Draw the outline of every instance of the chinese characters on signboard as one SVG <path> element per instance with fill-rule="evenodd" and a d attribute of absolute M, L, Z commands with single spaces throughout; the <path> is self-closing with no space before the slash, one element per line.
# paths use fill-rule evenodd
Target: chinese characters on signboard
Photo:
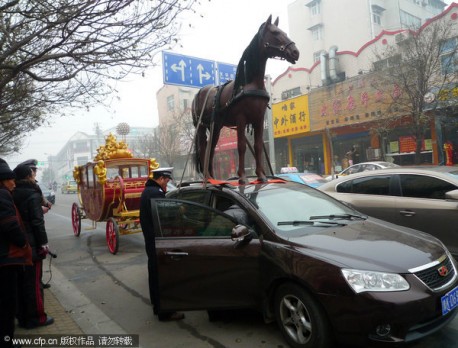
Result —
<path fill-rule="evenodd" d="M 310 131 L 310 120 L 308 108 L 308 95 L 304 95 L 299 97 L 294 98 L 278 103 L 272 105 L 273 129 L 274 137 L 283 137 L 302 133 Z"/>
<path fill-rule="evenodd" d="M 378 87 L 377 80 L 366 80 L 362 79 L 357 80 L 347 81 L 334 85 L 313 91 L 310 98 L 310 112 L 312 116 L 311 127 L 312 131 L 320 130 L 331 127 L 340 127 L 379 119 L 385 115 L 390 103 L 402 96 L 402 92 L 399 86 L 395 84 L 390 86 Z"/>

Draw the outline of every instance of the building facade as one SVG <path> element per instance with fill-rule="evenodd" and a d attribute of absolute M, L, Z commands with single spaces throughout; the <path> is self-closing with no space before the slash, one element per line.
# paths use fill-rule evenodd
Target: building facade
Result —
<path fill-rule="evenodd" d="M 298 48 L 301 52 L 301 56 L 297 64 L 303 67 L 310 67 L 319 60 L 322 54 L 328 54 L 333 46 L 350 51 L 356 51 L 365 43 L 375 38 L 384 30 L 391 31 L 400 29 L 413 28 L 417 29 L 429 19 L 436 16 L 443 11 L 446 5 L 443 1 L 436 0 L 308 0 L 298 0 L 288 5 L 289 31 L 290 35 L 295 41 Z"/>
<path fill-rule="evenodd" d="M 458 29 L 458 4 L 452 4 L 448 9 L 427 22 L 416 32 L 402 30 L 384 31 L 355 51 L 335 51 L 332 55 L 324 56 L 310 68 L 290 68 L 273 82 L 273 129 L 275 140 L 276 157 L 281 166 L 290 165 L 302 170 L 312 171 L 321 174 L 327 174 L 342 169 L 345 155 L 351 148 L 356 147 L 358 161 L 375 160 L 383 159 L 402 165 L 414 164 L 414 154 L 417 140 L 412 134 L 412 117 L 407 113 L 397 112 L 396 118 L 391 117 L 398 111 L 392 109 L 393 96 L 401 96 L 403 92 L 401 86 L 394 82 L 382 86 L 379 73 L 388 61 L 380 58 L 389 47 L 402 47 L 402 40 L 408 39 L 409 35 L 421 35 L 428 31 L 428 27 L 440 22 L 451 29 L 448 37 L 437 43 L 442 64 L 454 61 L 456 53 Z M 454 110 L 449 110 L 456 100 L 453 90 L 458 90 L 455 83 L 450 83 L 449 87 L 434 91 L 432 99 L 448 100 L 448 113 L 442 105 L 431 107 L 425 104 L 424 112 L 434 112 L 431 122 L 425 126 L 421 149 L 421 163 L 438 164 L 443 163 L 443 144 L 449 141 L 458 147 L 456 132 L 448 130 L 456 123 Z M 456 77 L 456 69 L 448 75 Z"/>

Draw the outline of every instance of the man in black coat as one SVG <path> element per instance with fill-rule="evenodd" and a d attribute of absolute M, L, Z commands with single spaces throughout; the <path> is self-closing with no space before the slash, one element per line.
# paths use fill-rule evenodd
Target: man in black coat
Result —
<path fill-rule="evenodd" d="M 43 291 L 41 283 L 42 271 L 42 262 L 49 250 L 48 241 L 42 207 L 42 193 L 33 176 L 32 169 L 27 165 L 20 164 L 13 171 L 16 177 L 16 187 L 13 193 L 14 202 L 21 216 L 27 234 L 28 240 L 32 248 L 32 266 L 26 266 L 18 277 L 19 289 L 17 318 L 20 326 L 29 329 L 52 324 L 55 320 L 51 316 L 47 315 L 44 309 L 44 302 Z"/>
<path fill-rule="evenodd" d="M 145 241 L 145 247 L 148 258 L 148 274 L 150 297 L 153 308 L 154 314 L 158 315 L 159 321 L 180 320 L 184 318 L 183 313 L 171 312 L 161 312 L 159 306 L 159 290 L 155 240 L 155 233 L 153 225 L 153 221 L 151 211 L 151 200 L 165 198 L 165 194 L 167 190 L 167 184 L 172 178 L 172 172 L 173 168 L 160 168 L 153 171 L 153 178 L 147 180 L 143 193 L 142 191 L 140 209 L 140 221 Z"/>

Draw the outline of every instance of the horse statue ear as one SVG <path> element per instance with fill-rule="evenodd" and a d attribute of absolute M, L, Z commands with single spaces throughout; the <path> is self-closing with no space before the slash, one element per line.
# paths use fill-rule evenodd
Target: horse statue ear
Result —
<path fill-rule="evenodd" d="M 270 25 L 271 24 L 272 16 L 271 14 L 266 21 L 265 24 Z"/>
<path fill-rule="evenodd" d="M 274 23 L 274 25 L 278 27 L 279 21 L 279 17 L 277 17 Z"/>

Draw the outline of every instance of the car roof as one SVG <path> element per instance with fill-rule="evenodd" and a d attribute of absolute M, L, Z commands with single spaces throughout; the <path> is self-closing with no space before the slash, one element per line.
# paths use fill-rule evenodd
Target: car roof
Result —
<path fill-rule="evenodd" d="M 455 173 L 458 175 L 458 167 L 436 166 L 411 166 L 407 167 L 385 168 L 374 171 L 367 171 L 353 174 L 350 176 L 346 176 L 340 177 L 318 187 L 323 190 L 327 188 L 332 187 L 339 183 L 344 181 L 353 180 L 357 178 L 367 177 L 378 176 L 389 174 L 418 174 L 434 176 L 439 177 L 450 180 L 455 180 L 456 180 L 458 184 L 458 177 L 454 179 L 453 176 L 447 175 L 447 173 Z"/>
<path fill-rule="evenodd" d="M 273 178 L 271 177 L 269 181 L 265 183 L 259 183 L 253 182 L 243 185 L 239 185 L 236 181 L 230 182 L 228 181 L 223 183 L 215 184 L 207 183 L 205 187 L 207 189 L 225 191 L 231 191 L 242 195 L 265 191 L 273 190 L 290 186 L 302 186 L 307 187 L 305 185 L 295 182 L 277 178 Z M 177 189 L 185 191 L 191 190 L 204 189 L 203 182 L 193 182 L 191 183 L 181 183 Z"/>

